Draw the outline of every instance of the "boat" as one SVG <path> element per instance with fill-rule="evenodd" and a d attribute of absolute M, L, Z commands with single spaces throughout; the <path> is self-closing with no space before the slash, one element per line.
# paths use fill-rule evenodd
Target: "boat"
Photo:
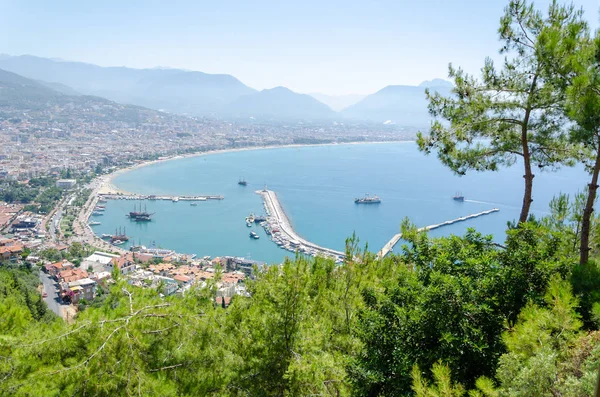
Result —
<path fill-rule="evenodd" d="M 115 240 L 111 243 L 114 245 L 120 245 L 124 244 L 124 241 L 120 240 Z"/>
<path fill-rule="evenodd" d="M 102 223 L 97 221 L 96 221 L 92 221 L 87 224 L 91 226 L 99 225 Z"/>
<path fill-rule="evenodd" d="M 251 227 L 253 225 L 248 221 L 246 221 L 246 225 L 247 227 Z"/>
<path fill-rule="evenodd" d="M 124 242 L 129 240 L 129 238 L 126 234 L 125 228 L 124 227 L 122 231 L 120 227 L 119 228 L 115 230 L 115 234 L 110 237 L 111 241 L 111 243 L 114 243 L 118 241 Z"/>
<path fill-rule="evenodd" d="M 365 197 L 361 198 L 355 198 L 354 202 L 356 203 L 354 204 L 377 204 L 381 203 L 381 199 L 376 195 L 372 196 L 369 196 L 369 194 L 366 194 Z"/>
<path fill-rule="evenodd" d="M 179 197 L 174 197 L 173 199 L 172 197 L 172 202 L 178 202 L 179 201 Z"/>
<path fill-rule="evenodd" d="M 103 239 L 108 239 L 112 238 L 112 235 L 108 234 L 102 234 L 101 237 Z"/>
<path fill-rule="evenodd" d="M 464 197 L 461 192 L 456 192 L 456 193 L 453 197 L 452 196 L 453 200 L 463 202 L 465 198 Z"/>
<path fill-rule="evenodd" d="M 103 215 L 103 213 L 98 211 L 93 211 L 92 214 L 94 216 L 99 216 Z"/>
<path fill-rule="evenodd" d="M 139 209 L 139 211 L 136 207 L 134 203 L 134 209 L 125 216 L 129 217 L 132 220 L 138 221 L 138 217 L 142 221 L 150 221 L 153 214 L 154 213 L 148 213 L 147 210 L 146 206 L 144 206 L 144 210 L 142 212 L 141 204 L 140 202 Z"/>
<path fill-rule="evenodd" d="M 243 186 L 247 186 L 247 182 L 242 178 L 240 178 L 239 182 L 238 180 L 238 185 Z"/>
<path fill-rule="evenodd" d="M 98 200 L 99 203 L 106 203 L 107 201 L 106 199 L 100 198 Z"/>
<path fill-rule="evenodd" d="M 250 232 L 249 236 L 254 239 L 259 239 L 260 236 L 255 232 L 253 231 L 251 232 Z"/>
<path fill-rule="evenodd" d="M 190 206 L 197 206 L 197 203 L 190 203 Z"/>

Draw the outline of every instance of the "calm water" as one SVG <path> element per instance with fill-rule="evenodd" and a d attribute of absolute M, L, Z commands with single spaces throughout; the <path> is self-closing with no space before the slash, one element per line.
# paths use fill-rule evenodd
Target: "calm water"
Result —
<path fill-rule="evenodd" d="M 269 189 L 276 191 L 297 232 L 306 238 L 322 246 L 343 250 L 345 239 L 356 232 L 363 244 L 367 241 L 372 251 L 377 251 L 398 231 L 401 220 L 407 216 L 420 227 L 497 207 L 500 212 L 433 231 L 434 236 L 464 233 L 467 227 L 473 227 L 486 234 L 493 234 L 498 242 L 503 240 L 506 222 L 518 218 L 523 187 L 522 170 L 518 166 L 495 173 L 473 173 L 464 177 L 456 177 L 433 156 L 427 157 L 418 151 L 414 142 L 398 143 L 267 149 L 216 154 L 171 161 L 142 168 L 122 175 L 115 179 L 114 184 L 124 190 L 146 194 L 192 195 L 199 194 L 219 194 L 225 196 L 225 200 L 200 202 L 194 207 L 187 202 L 145 201 L 149 211 L 155 213 L 153 222 L 141 224 L 129 221 L 124 215 L 133 209 L 134 202 L 125 200 L 108 201 L 104 215 L 95 218 L 103 223 L 93 229 L 98 233 L 112 233 L 117 226 L 126 227 L 129 236 L 145 245 L 155 242 L 157 246 L 202 256 L 236 255 L 269 262 L 278 262 L 291 253 L 278 249 L 259 226 L 247 228 L 243 219 L 250 213 L 263 214 L 262 200 L 254 192 L 267 184 Z M 583 169 L 564 169 L 555 173 L 537 173 L 534 183 L 533 214 L 540 215 L 546 213 L 549 200 L 559 192 L 574 193 L 584 188 L 587 178 Z M 366 193 L 377 194 L 384 200 L 380 205 L 355 205 L 353 199 Z M 463 203 L 452 201 L 455 191 L 462 191 L 467 200 Z M 250 230 L 256 231 L 261 237 L 258 241 L 247 237 Z M 244 188 L 236 183 L 243 176 L 249 184 Z"/>

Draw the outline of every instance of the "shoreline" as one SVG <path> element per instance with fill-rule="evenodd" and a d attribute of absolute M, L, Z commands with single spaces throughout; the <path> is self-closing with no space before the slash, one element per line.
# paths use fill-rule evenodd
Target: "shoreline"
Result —
<path fill-rule="evenodd" d="M 81 229 L 79 236 L 82 240 L 89 243 L 94 242 L 103 248 L 110 249 L 123 253 L 127 251 L 120 247 L 109 244 L 98 236 L 88 224 L 91 213 L 101 196 L 120 195 L 129 195 L 134 196 L 140 194 L 127 191 L 118 187 L 113 183 L 115 178 L 128 172 L 145 167 L 170 161 L 216 154 L 232 153 L 253 150 L 263 150 L 285 148 L 319 147 L 345 145 L 405 143 L 415 143 L 415 140 L 396 140 L 394 141 L 352 142 L 342 143 L 302 144 L 260 146 L 239 148 L 228 148 L 166 157 L 155 160 L 145 161 L 120 169 L 98 178 L 98 185 L 92 192 L 86 204 L 78 216 L 79 225 Z M 283 208 L 273 192 L 274 200 L 269 191 L 266 195 L 258 193 L 262 196 L 265 206 L 269 200 L 271 209 L 277 214 L 271 222 L 278 225 L 284 232 L 286 240 L 298 241 L 304 248 L 308 248 L 314 252 L 327 257 L 340 258 L 345 254 L 328 248 L 321 247 L 299 236 L 294 230 Z M 290 252 L 292 247 L 287 247 Z"/>
<path fill-rule="evenodd" d="M 253 150 L 262 150 L 286 148 L 321 147 L 332 146 L 351 145 L 374 144 L 407 143 L 412 143 L 417 142 L 414 140 L 397 140 L 393 141 L 347 142 L 340 143 L 304 144 L 276 145 L 258 146 L 239 148 L 230 148 L 211 150 L 204 152 L 199 152 L 181 155 L 170 156 L 154 160 L 145 161 L 123 168 L 117 170 L 109 174 L 102 176 L 101 186 L 95 194 L 104 195 L 111 194 L 134 195 L 139 194 L 127 191 L 116 186 L 113 182 L 115 178 L 126 173 L 145 167 L 169 161 L 177 160 L 216 154 L 232 153 Z"/>

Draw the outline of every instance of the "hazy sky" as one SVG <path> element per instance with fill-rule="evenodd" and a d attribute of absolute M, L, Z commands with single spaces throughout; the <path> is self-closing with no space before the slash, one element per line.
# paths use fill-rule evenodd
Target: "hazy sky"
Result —
<path fill-rule="evenodd" d="M 0 0 L 0 52 L 14 55 L 27 54 L 93 63 L 104 66 L 125 66 L 139 68 L 165 66 L 214 73 L 232 74 L 249 86 L 260 89 L 283 85 L 299 92 L 320 92 L 328 94 L 371 93 L 391 84 L 417 84 L 424 80 L 446 76 L 449 61 L 475 73 L 482 65 L 486 55 L 496 56 L 499 46 L 497 35 L 498 21 L 508 0 L 343 0 L 212 0 L 172 0 L 166 1 L 144 0 Z M 597 27 L 599 0 L 575 0 L 575 4 L 584 8 L 593 27 Z M 546 7 L 550 0 L 535 2 L 540 7 Z"/>

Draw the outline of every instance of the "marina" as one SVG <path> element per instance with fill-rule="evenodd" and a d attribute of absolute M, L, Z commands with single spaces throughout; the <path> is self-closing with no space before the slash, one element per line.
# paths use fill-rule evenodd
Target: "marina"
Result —
<path fill-rule="evenodd" d="M 304 239 L 295 232 L 274 191 L 264 189 L 256 192 L 257 194 L 261 195 L 264 201 L 265 210 L 267 214 L 264 227 L 268 230 L 267 234 L 271 234 L 271 239 L 282 248 L 292 252 L 300 252 L 315 256 L 319 255 L 336 259 L 339 263 L 343 258 L 345 253 L 331 249 L 319 246 Z"/>

